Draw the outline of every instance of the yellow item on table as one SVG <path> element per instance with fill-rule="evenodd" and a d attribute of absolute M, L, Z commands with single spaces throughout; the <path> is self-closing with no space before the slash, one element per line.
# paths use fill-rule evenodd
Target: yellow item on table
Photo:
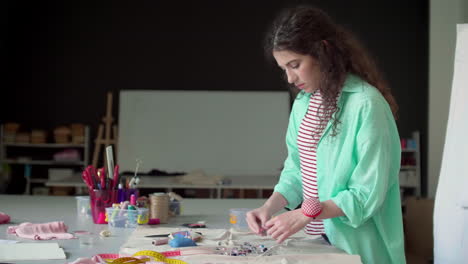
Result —
<path fill-rule="evenodd" d="M 161 253 L 149 250 L 144 250 L 142 251 L 136 252 L 136 253 L 131 256 L 133 257 L 123 257 L 115 259 L 105 259 L 106 263 L 111 264 L 143 264 L 149 261 L 157 261 L 166 263 L 171 264 L 189 264 L 181 260 L 167 258 L 162 254 Z M 137 256 L 145 256 L 149 258 L 147 258 L 139 259 L 134 257 Z"/>

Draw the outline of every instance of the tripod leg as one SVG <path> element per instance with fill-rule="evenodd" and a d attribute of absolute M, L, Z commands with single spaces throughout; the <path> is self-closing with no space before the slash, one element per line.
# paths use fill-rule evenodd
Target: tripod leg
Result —
<path fill-rule="evenodd" d="M 118 164 L 117 153 L 118 155 L 118 133 L 117 126 L 115 125 L 113 125 L 113 138 L 115 150 L 114 157 L 115 155 L 115 164 Z"/>
<path fill-rule="evenodd" d="M 98 133 L 97 137 L 95 141 L 95 146 L 94 150 L 93 157 L 92 165 L 96 168 L 97 168 L 97 165 L 99 156 L 100 148 L 102 143 L 103 137 L 103 126 L 104 125 L 100 124 L 98 129 Z"/>

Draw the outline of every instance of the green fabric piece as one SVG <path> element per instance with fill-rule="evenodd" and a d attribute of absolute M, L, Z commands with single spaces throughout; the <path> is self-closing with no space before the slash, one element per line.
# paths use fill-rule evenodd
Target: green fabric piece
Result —
<path fill-rule="evenodd" d="M 338 105 L 341 110 L 337 115 L 340 122 L 337 136 L 332 136 L 331 120 L 327 125 L 317 146 L 317 178 L 319 198 L 321 201 L 332 200 L 346 215 L 324 220 L 325 231 L 332 245 L 349 253 L 360 255 L 364 263 L 396 263 L 405 264 L 403 228 L 400 197 L 399 176 L 401 153 L 399 134 L 389 105 L 377 89 L 355 75 L 349 75 L 338 99 Z M 290 117 L 286 138 L 288 153 L 280 179 L 274 190 L 282 194 L 288 202 L 287 208 L 294 209 L 302 202 L 302 186 L 297 138 L 299 126 L 306 113 L 311 94 L 300 93 L 294 103 Z"/>

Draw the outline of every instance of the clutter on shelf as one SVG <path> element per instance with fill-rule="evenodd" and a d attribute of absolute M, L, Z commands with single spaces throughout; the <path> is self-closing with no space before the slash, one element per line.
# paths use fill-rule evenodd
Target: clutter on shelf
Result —
<path fill-rule="evenodd" d="M 54 129 L 54 137 L 55 143 L 63 144 L 70 143 L 70 141 L 71 129 L 67 126 L 59 126 Z"/>
<path fill-rule="evenodd" d="M 89 128 L 83 124 L 77 123 L 59 126 L 52 130 L 41 129 L 14 122 L 4 123 L 0 125 L 0 164 L 4 164 L 10 167 L 8 176 L 11 178 L 26 178 L 25 188 L 20 187 L 7 182 L 9 189 L 11 186 L 13 193 L 35 194 L 42 194 L 67 195 L 76 190 L 74 188 L 66 187 L 53 187 L 51 193 L 47 184 L 52 178 L 59 179 L 70 178 L 70 172 L 79 167 L 88 165 L 89 155 Z M 62 169 L 62 172 L 55 171 L 55 177 L 47 177 L 47 173 L 48 169 Z M 5 178 L 0 171 L 0 184 L 6 182 L 1 178 Z M 65 169 L 69 169 L 67 173 L 60 175 Z M 68 189 L 63 193 L 58 189 Z M 0 188 L 1 193 L 6 188 Z"/>
<path fill-rule="evenodd" d="M 81 155 L 79 151 L 75 149 L 65 149 L 62 151 L 57 152 L 53 155 L 53 159 L 56 161 L 61 162 L 78 162 L 80 159 Z"/>
<path fill-rule="evenodd" d="M 31 132 L 31 143 L 34 144 L 42 144 L 46 143 L 47 139 L 47 133 L 45 130 L 33 129 Z"/>
<path fill-rule="evenodd" d="M 75 144 L 82 144 L 85 140 L 85 125 L 77 123 L 70 125 L 71 129 L 72 143 Z"/>
<path fill-rule="evenodd" d="M 8 143 L 14 143 L 16 139 L 16 135 L 18 132 L 20 125 L 21 124 L 15 123 L 5 123 L 4 126 L 4 133 L 3 137 L 5 142 Z"/>
<path fill-rule="evenodd" d="M 36 144 L 41 144 L 48 143 L 48 134 L 47 130 L 34 128 L 29 131 L 28 129 L 22 128 L 21 124 L 12 122 L 3 124 L 3 140 L 5 143 Z M 85 141 L 85 131 L 86 125 L 79 123 L 74 123 L 70 125 L 65 125 L 57 126 L 53 131 L 53 138 L 50 142 L 61 144 L 67 144 L 71 143 L 76 144 L 83 144 Z"/>

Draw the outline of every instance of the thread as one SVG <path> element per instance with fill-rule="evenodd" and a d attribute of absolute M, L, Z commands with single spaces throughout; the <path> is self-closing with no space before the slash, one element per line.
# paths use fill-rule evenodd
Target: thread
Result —
<path fill-rule="evenodd" d="M 168 223 L 169 213 L 169 196 L 165 193 L 155 193 L 150 195 L 150 218 L 159 218 L 161 223 L 163 224 Z"/>

